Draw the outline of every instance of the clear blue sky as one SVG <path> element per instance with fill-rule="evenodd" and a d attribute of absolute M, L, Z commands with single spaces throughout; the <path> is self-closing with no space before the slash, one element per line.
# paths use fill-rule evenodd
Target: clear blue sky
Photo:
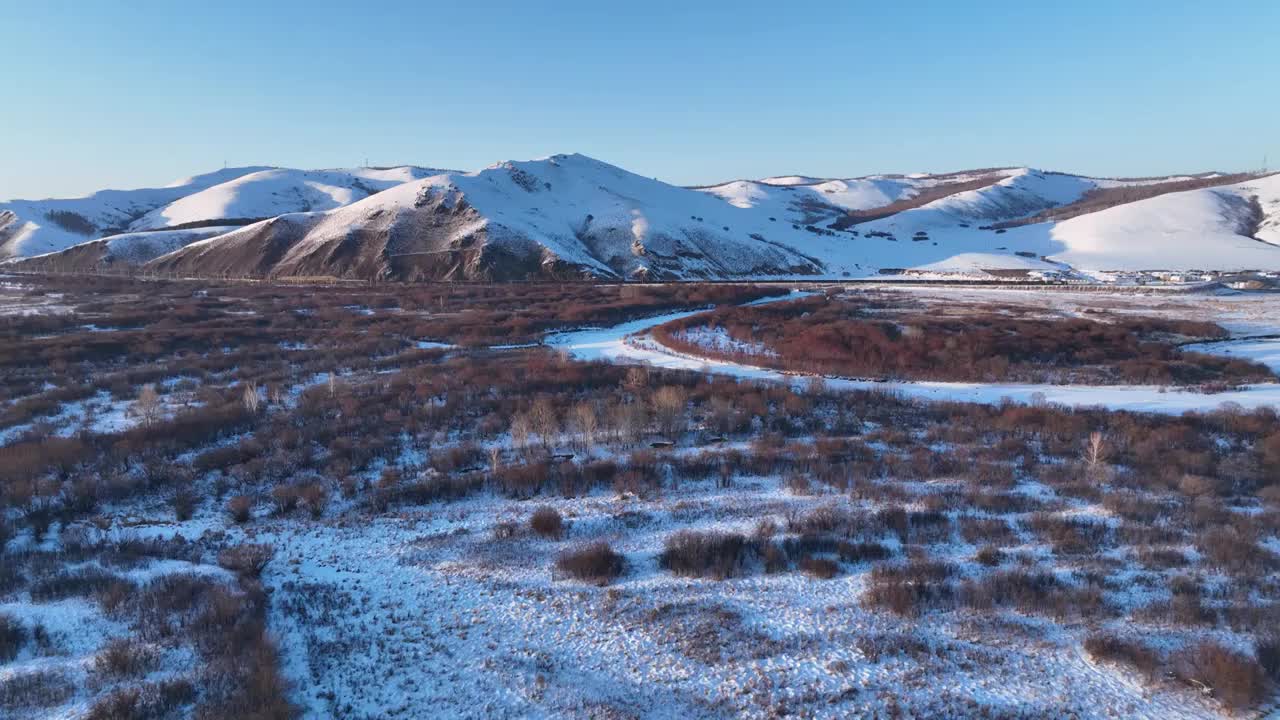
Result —
<path fill-rule="evenodd" d="M 499 161 L 578 151 L 666 181 L 686 184 L 788 173 L 834 176 L 1024 164 L 1107 176 L 1255 168 L 1265 153 L 1280 166 L 1279 1 L 884 2 L 534 2 L 297 2 L 273 0 L 199 2 L 0 0 L 0 198 L 79 194 L 100 188 L 157 185 L 227 163 L 319 167 L 408 164 L 475 169 Z"/>

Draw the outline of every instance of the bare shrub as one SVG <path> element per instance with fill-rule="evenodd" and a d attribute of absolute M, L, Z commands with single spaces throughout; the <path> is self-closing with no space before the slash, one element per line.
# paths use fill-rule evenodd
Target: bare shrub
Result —
<path fill-rule="evenodd" d="M 790 566 L 790 561 L 789 556 L 785 549 L 778 543 L 770 541 L 764 541 L 761 555 L 765 572 L 769 574 L 774 574 L 787 571 Z"/>
<path fill-rule="evenodd" d="M 971 518 L 966 517 L 960 519 L 960 536 L 966 542 L 975 544 L 984 543 L 1008 543 L 1015 540 L 1014 532 L 1003 518 Z"/>
<path fill-rule="evenodd" d="M 84 720 L 135 720 L 150 717 L 144 710 L 142 693 L 138 688 L 127 687 L 116 689 L 96 699 L 90 707 Z"/>
<path fill-rule="evenodd" d="M 1061 555 L 1087 555 L 1092 554 L 1107 546 L 1109 538 L 1109 528 L 1105 523 L 1081 518 L 1065 517 L 1044 512 L 1038 512 L 1033 514 L 1025 521 L 1026 526 L 1054 546 L 1054 553 Z"/>
<path fill-rule="evenodd" d="M 1137 557 L 1142 564 L 1150 568 L 1163 569 L 1185 567 L 1190 563 L 1185 553 L 1180 550 L 1171 548 L 1160 548 L 1142 547 L 1137 550 Z"/>
<path fill-rule="evenodd" d="M 1010 607 L 1029 614 L 1037 614 L 1059 619 L 1076 616 L 1089 617 L 1100 615 L 1107 609 L 1099 589 L 1090 587 L 1075 587 L 1058 580 L 1051 572 L 1010 569 L 993 572 L 979 579 L 967 580 L 960 585 L 958 596 L 961 605 L 977 610 Z"/>
<path fill-rule="evenodd" d="M 902 566 L 877 566 L 871 572 L 869 586 L 862 599 L 864 605 L 873 608 L 885 608 L 898 615 L 915 616 L 926 610 L 947 608 L 954 602 L 954 590 L 948 579 L 955 573 L 955 568 L 949 564 L 930 561 L 912 561 Z"/>
<path fill-rule="evenodd" d="M 5 663 L 14 659 L 21 650 L 27 639 L 27 632 L 24 625 L 18 620 L 8 615 L 0 615 L 0 663 Z"/>
<path fill-rule="evenodd" d="M 296 508 L 299 501 L 299 495 L 298 488 L 291 484 L 280 484 L 271 490 L 271 499 L 276 508 L 276 512 L 283 515 L 291 512 Z"/>
<path fill-rule="evenodd" d="M 625 563 L 624 557 L 613 550 L 606 541 L 596 541 L 565 551 L 558 555 L 555 564 L 557 570 L 580 580 L 601 585 L 605 585 L 622 574 Z"/>
<path fill-rule="evenodd" d="M 704 532 L 685 530 L 669 535 L 664 542 L 664 550 L 659 556 L 659 565 L 677 575 L 723 579 L 742 574 L 748 554 L 750 545 L 746 537 L 740 534 L 723 532 Z"/>
<path fill-rule="evenodd" d="M 244 495 L 238 495 L 231 498 L 227 504 L 227 512 L 231 516 L 232 520 L 238 524 L 246 524 L 252 516 L 253 500 L 250 496 Z"/>
<path fill-rule="evenodd" d="M 191 519 L 198 503 L 198 499 L 194 492 L 189 489 L 184 487 L 175 491 L 172 499 L 172 503 L 176 519 L 181 522 Z"/>
<path fill-rule="evenodd" d="M 880 543 L 874 542 L 858 542 L 840 541 L 835 548 L 841 560 L 852 563 L 881 561 L 891 557 L 892 553 L 887 547 Z"/>
<path fill-rule="evenodd" d="M 839 565 L 836 561 L 826 558 L 811 556 L 806 556 L 800 560 L 798 564 L 801 570 L 809 576 L 821 579 L 830 579 L 836 576 L 839 572 Z"/>
<path fill-rule="evenodd" d="M 218 554 L 218 564 L 222 567 L 243 576 L 250 578 L 258 578 L 274 555 L 274 548 L 268 544 L 250 543 L 227 548 Z"/>
<path fill-rule="evenodd" d="M 135 678 L 141 676 L 157 665 L 159 658 L 154 650 L 135 639 L 127 638 L 117 638 L 110 641 L 99 650 L 93 661 L 93 669 L 96 674 L 113 679 Z"/>
<path fill-rule="evenodd" d="M 96 699 L 85 716 L 85 720 L 136 720 L 169 717 L 179 708 L 193 701 L 197 695 L 194 686 L 186 679 L 171 679 L 153 683 L 146 683 L 140 686 L 118 688 Z M 276 717 L 267 714 L 253 716 L 263 718 Z"/>
<path fill-rule="evenodd" d="M 133 587 L 132 581 L 106 570 L 91 565 L 82 568 L 61 571 L 54 575 L 41 578 L 32 585 L 30 591 L 32 599 L 41 602 L 61 600 L 70 597 L 100 597 L 106 594 L 114 594 L 118 590 L 127 590 Z"/>
<path fill-rule="evenodd" d="M 1004 560 L 1004 553 L 999 547 L 988 545 L 979 549 L 975 555 L 975 561 L 982 565 L 993 567 L 1000 565 Z"/>
<path fill-rule="evenodd" d="M 1094 660 L 1104 660 L 1132 666 L 1144 675 L 1149 681 L 1157 677 L 1161 662 L 1160 654 L 1149 646 L 1137 640 L 1124 639 L 1110 633 L 1096 632 L 1084 639 L 1083 647 Z"/>
<path fill-rule="evenodd" d="M 307 509 L 313 519 L 318 519 L 322 517 L 328 504 L 329 494 L 325 485 L 317 481 L 298 486 L 298 495 L 301 502 Z"/>
<path fill-rule="evenodd" d="M 62 704 L 74 694 L 75 686 L 62 670 L 48 669 L 15 674 L 0 680 L 0 710 L 10 710 L 46 708 Z"/>
<path fill-rule="evenodd" d="M 1278 563 L 1275 555 L 1232 528 L 1215 528 L 1202 534 L 1197 543 L 1207 563 L 1235 575 L 1259 575 L 1275 568 Z"/>
<path fill-rule="evenodd" d="M 1245 654 L 1210 641 L 1205 641 L 1175 653 L 1171 659 L 1175 674 L 1189 683 L 1206 687 L 1227 706 L 1236 709 L 1249 708 L 1261 702 L 1267 695 L 1267 680 L 1265 672 L 1257 660 Z"/>
<path fill-rule="evenodd" d="M 545 538 L 559 539 L 564 534 L 564 522 L 560 513 L 550 506 L 543 506 L 536 509 L 530 517 L 529 524 L 531 530 L 536 534 Z"/>

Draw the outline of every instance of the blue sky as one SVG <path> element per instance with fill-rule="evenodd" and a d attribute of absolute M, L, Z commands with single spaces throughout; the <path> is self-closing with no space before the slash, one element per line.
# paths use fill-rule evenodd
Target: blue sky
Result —
<path fill-rule="evenodd" d="M 212 2 L 208 3 L 0 0 L 0 103 L 0 198 L 78 195 L 98 188 L 158 185 L 227 164 L 314 167 L 403 164 L 474 169 L 499 161 L 578 151 L 666 181 L 687 184 L 788 173 L 835 176 L 1021 164 L 1108 176 L 1257 168 L 1266 154 L 1280 166 L 1280 61 L 1274 44 L 1280 13 L 1278 2 L 910 2 L 516 2 Z"/>

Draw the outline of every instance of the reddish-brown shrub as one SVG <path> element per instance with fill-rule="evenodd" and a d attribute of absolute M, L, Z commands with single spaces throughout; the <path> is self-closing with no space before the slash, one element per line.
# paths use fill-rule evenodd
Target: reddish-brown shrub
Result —
<path fill-rule="evenodd" d="M 749 553 L 750 544 L 745 536 L 736 533 L 716 532 L 704 532 L 683 530 L 666 537 L 663 551 L 659 556 L 660 566 L 678 575 L 724 579 L 740 574 L 743 570 Z"/>
<path fill-rule="evenodd" d="M 253 500 L 250 496 L 244 495 L 233 496 L 228 502 L 227 511 L 233 521 L 239 524 L 244 524 L 251 518 L 253 506 Z"/>
<path fill-rule="evenodd" d="M 992 567 L 1000 565 L 1004 560 L 1004 553 L 1000 548 L 989 545 L 979 549 L 975 555 L 975 561 L 982 565 Z"/>
<path fill-rule="evenodd" d="M 874 608 L 884 608 L 902 616 L 914 616 L 931 609 L 945 609 L 954 602 L 954 590 L 949 580 L 956 568 L 946 563 L 927 561 L 912 561 L 902 566 L 877 566 L 871 571 L 869 586 L 862 599 L 864 605 Z"/>
<path fill-rule="evenodd" d="M 1096 660 L 1105 660 L 1130 665 L 1139 671 L 1149 679 L 1156 679 L 1162 659 L 1157 651 L 1138 640 L 1124 639 L 1112 634 L 1097 632 L 1087 637 L 1083 643 L 1084 649 Z"/>
<path fill-rule="evenodd" d="M 882 561 L 890 557 L 892 553 L 887 547 L 880 543 L 872 542 L 855 542 L 841 541 L 836 545 L 836 550 L 841 560 L 852 563 Z"/>
<path fill-rule="evenodd" d="M 546 506 L 537 508 L 530 517 L 529 524 L 532 531 L 541 537 L 557 539 L 563 536 L 564 530 L 564 522 L 560 513 L 553 508 Z"/>
<path fill-rule="evenodd" d="M 830 559 L 813 556 L 806 556 L 801 559 L 799 563 L 800 569 L 806 574 L 819 579 L 829 579 L 835 577 L 839 572 L 839 564 L 835 561 Z"/>
<path fill-rule="evenodd" d="M 94 657 L 93 666 L 95 673 L 113 679 L 133 678 L 144 674 L 158 663 L 159 658 L 156 652 L 136 639 L 126 638 L 111 639 Z"/>
<path fill-rule="evenodd" d="M 602 585 L 607 584 L 623 573 L 626 558 L 613 550 L 606 541 L 596 541 L 563 552 L 556 558 L 556 569 L 580 580 Z"/>
<path fill-rule="evenodd" d="M 258 578 L 274 555 L 274 548 L 270 545 L 258 543 L 250 543 L 227 548 L 219 553 L 218 558 L 219 565 L 240 575 L 251 578 Z"/>
<path fill-rule="evenodd" d="M 1245 654 L 1213 642 L 1206 641 L 1175 653 L 1171 659 L 1175 673 L 1185 681 L 1207 687 L 1227 706 L 1236 709 L 1245 709 L 1256 705 L 1266 697 L 1268 686 L 1266 674 L 1257 660 Z"/>

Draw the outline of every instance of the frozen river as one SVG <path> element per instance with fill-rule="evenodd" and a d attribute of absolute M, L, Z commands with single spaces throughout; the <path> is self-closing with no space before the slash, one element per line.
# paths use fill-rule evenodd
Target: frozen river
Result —
<path fill-rule="evenodd" d="M 828 389 L 862 390 L 875 389 L 928 400 L 992 403 L 1008 400 L 1020 403 L 1047 403 L 1076 407 L 1102 406 L 1111 409 L 1177 414 L 1187 411 L 1212 411 L 1227 402 L 1249 409 L 1263 406 L 1280 407 L 1280 383 L 1251 384 L 1232 391 L 1209 394 L 1174 387 L 1122 385 L 1093 386 L 1081 385 L 1052 385 L 1021 383 L 885 382 L 823 377 Z M 645 364 L 656 367 L 716 373 L 747 379 L 805 384 L 814 376 L 788 373 L 768 368 L 683 355 L 661 345 L 646 331 L 665 322 L 706 312 L 700 310 L 672 313 L 604 328 L 561 333 L 548 339 L 548 344 L 581 359 Z M 1280 371 L 1280 338 L 1203 344 L 1189 349 L 1251 359 Z"/>

